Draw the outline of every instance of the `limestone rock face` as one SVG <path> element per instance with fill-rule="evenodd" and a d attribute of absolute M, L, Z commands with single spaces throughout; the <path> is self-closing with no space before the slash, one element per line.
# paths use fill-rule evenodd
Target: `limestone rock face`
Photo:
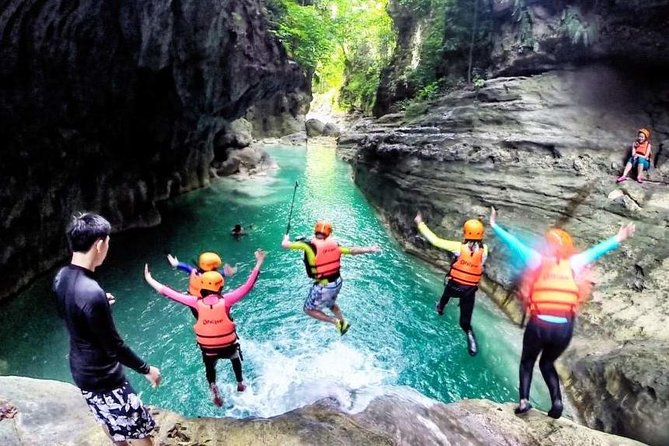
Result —
<path fill-rule="evenodd" d="M 576 360 L 572 367 L 572 392 L 575 401 L 588 425 L 598 429 L 634 438 L 643 438 L 645 442 L 654 445 L 662 445 L 669 444 L 669 432 L 666 421 L 669 417 L 669 346 L 665 343 L 654 341 L 634 341 L 601 356 L 587 357 Z"/>
<path fill-rule="evenodd" d="M 161 221 L 154 202 L 176 193 L 208 185 L 212 160 L 224 161 L 231 149 L 249 146 L 252 136 L 280 136 L 301 130 L 311 96 L 309 82 L 303 70 L 286 56 L 282 46 L 268 29 L 264 0 L 163 2 L 154 0 L 109 2 L 86 0 L 73 3 L 62 0 L 5 0 L 0 17 L 0 237 L 0 298 L 28 283 L 38 273 L 52 266 L 65 255 L 64 225 L 74 210 L 95 210 L 106 216 L 116 229 L 153 225 Z"/>
<path fill-rule="evenodd" d="M 669 0 L 594 2 L 590 0 L 495 0 L 488 2 L 479 2 L 481 15 L 478 21 L 488 27 L 487 36 L 481 39 L 476 47 L 473 60 L 474 66 L 483 77 L 530 75 L 599 61 L 633 67 L 641 78 L 661 78 L 669 67 L 669 38 L 666 29 L 669 18 Z M 408 80 L 413 72 L 422 63 L 416 50 L 432 31 L 425 13 L 408 7 L 406 2 L 389 0 L 389 10 L 398 36 L 392 60 L 383 70 L 373 113 L 377 118 L 393 110 L 397 102 L 414 96 L 423 85 L 416 85 Z M 450 29 L 445 30 L 447 42 L 442 50 L 442 59 L 430 63 L 436 67 L 435 77 L 449 77 L 464 80 L 467 74 L 469 49 L 467 41 L 448 41 Z M 468 0 L 454 0 L 461 8 L 470 9 L 472 2 Z M 466 28 L 472 25 L 465 20 L 457 24 Z"/>
<path fill-rule="evenodd" d="M 388 446 L 441 445 L 450 444 L 480 446 L 499 444 L 511 446 L 543 446 L 602 445 L 633 446 L 641 443 L 589 429 L 564 419 L 555 421 L 538 412 L 533 412 L 524 418 L 515 417 L 512 404 L 499 404 L 484 400 L 467 400 L 446 405 L 434 402 L 417 394 L 409 397 L 389 395 L 376 398 L 364 411 L 356 414 L 347 414 L 338 409 L 335 402 L 327 399 L 270 419 L 185 418 L 168 411 L 152 410 L 159 426 L 155 443 L 167 446 L 190 444 L 249 446 L 264 445 L 319 446 L 323 445 L 360 446 Z M 28 446 L 44 444 L 99 446 L 109 441 L 95 422 L 78 390 L 72 385 L 59 382 L 16 377 L 0 377 L 0 397 L 9 399 L 18 409 L 18 415 L 13 419 L 0 421 L 0 439 L 5 446 Z"/>
<path fill-rule="evenodd" d="M 518 1 L 494 1 L 495 20 L 492 35 L 491 65 L 490 71 L 493 76 L 535 73 L 562 68 L 567 64 L 589 62 L 599 60 L 616 61 L 649 67 L 649 71 L 662 67 L 666 68 L 669 60 L 669 52 L 667 43 L 666 24 L 669 20 L 669 1 L 659 0 L 644 2 L 633 2 L 619 1 L 607 3 L 600 3 L 584 0 L 569 0 L 558 2 L 547 0 L 535 0 L 524 2 L 526 7 L 518 7 Z M 647 76 L 652 77 L 653 73 L 647 72 Z"/>
<path fill-rule="evenodd" d="M 588 339 L 581 347 L 576 341 L 565 359 L 566 375 L 576 362 L 595 371 L 604 353 L 622 347 L 628 354 L 643 357 L 654 372 L 667 371 L 660 365 L 654 365 L 648 349 L 637 349 L 636 340 L 652 339 L 664 346 L 669 345 L 669 284 L 667 280 L 669 249 L 669 165 L 666 152 L 657 149 L 669 138 L 669 90 L 664 83 L 640 83 L 636 77 L 602 65 L 573 70 L 552 72 L 530 77 L 499 78 L 488 81 L 483 89 L 458 91 L 439 99 L 424 115 L 414 118 L 398 114 L 360 121 L 339 139 L 339 152 L 353 164 L 356 182 L 385 217 L 387 222 L 411 251 L 446 268 L 448 258 L 417 238 L 413 216 L 420 209 L 428 225 L 441 237 L 460 240 L 465 219 L 480 216 L 487 220 L 491 204 L 498 209 L 498 223 L 525 239 L 537 240 L 548 226 L 559 224 L 572 234 L 581 250 L 615 234 L 621 224 L 632 220 L 637 226 L 637 233 L 620 248 L 599 261 L 595 269 L 596 288 L 592 299 L 583 307 L 577 323 L 577 338 Z M 520 265 L 489 231 L 485 242 L 492 246 L 482 290 L 490 293 L 516 321 L 520 320 L 520 306 L 506 291 L 514 285 Z M 630 179 L 621 185 L 614 184 L 627 158 L 637 128 L 648 126 L 654 130 L 656 166 L 643 186 Z M 653 433 L 637 429 L 634 417 L 617 417 L 615 422 L 594 422 L 608 419 L 615 404 L 623 404 L 624 395 L 614 392 L 605 404 L 587 404 L 584 408 L 592 413 L 584 419 L 593 427 L 604 428 L 648 442 L 656 441 Z M 577 391 L 577 377 L 573 379 L 574 392 L 583 392 L 583 400 L 597 401 L 606 391 L 592 385 Z M 661 413 L 667 407 L 660 397 L 636 408 L 639 420 L 646 411 Z M 630 362 L 617 361 L 620 376 L 635 376 L 634 370 L 625 370 Z M 605 387 L 608 374 L 591 379 Z M 666 420 L 659 428 L 669 432 Z"/>

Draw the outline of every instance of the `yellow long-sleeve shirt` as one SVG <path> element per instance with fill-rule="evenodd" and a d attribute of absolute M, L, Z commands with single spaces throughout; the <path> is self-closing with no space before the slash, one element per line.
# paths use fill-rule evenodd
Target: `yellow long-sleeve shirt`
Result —
<path fill-rule="evenodd" d="M 450 252 L 457 257 L 460 255 L 461 249 L 463 244 L 461 242 L 448 240 L 440 238 L 430 230 L 424 222 L 422 222 L 418 226 L 419 231 L 433 246 Z M 486 261 L 488 253 L 488 247 L 484 243 L 483 247 L 484 251 L 483 258 L 483 264 Z"/>

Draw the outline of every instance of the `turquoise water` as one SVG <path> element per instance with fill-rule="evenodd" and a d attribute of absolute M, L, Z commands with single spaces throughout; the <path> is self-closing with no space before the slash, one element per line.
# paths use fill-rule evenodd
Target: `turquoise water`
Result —
<path fill-rule="evenodd" d="M 208 189 L 186 194 L 170 202 L 163 211 L 163 223 L 159 227 L 113 236 L 108 261 L 98 270 L 101 285 L 118 298 L 113 310 L 118 330 L 134 350 L 163 371 L 162 387 L 154 391 L 142 377 L 129 370 L 128 375 L 146 402 L 193 416 L 273 416 L 326 397 L 336 398 L 345 410 L 361 410 L 373 396 L 389 392 L 410 393 L 406 385 L 434 399 L 449 402 L 465 398 L 486 398 L 498 401 L 514 401 L 517 397 L 517 373 L 521 335 L 480 293 L 473 319 L 481 352 L 473 359 L 467 354 L 464 336 L 458 325 L 457 301 L 451 301 L 444 317 L 438 317 L 432 309 L 442 290 L 442 274 L 404 253 L 380 223 L 373 210 L 352 182 L 350 167 L 337 159 L 333 148 L 311 147 L 307 149 L 278 147 L 269 150 L 281 169 L 249 180 L 220 179 Z M 155 293 L 143 280 L 143 265 L 147 261 L 156 279 L 179 290 L 187 288 L 187 275 L 171 269 L 164 256 L 167 251 L 187 262 L 203 250 L 217 250 L 228 263 L 239 265 L 239 272 L 225 284 L 229 290 L 244 282 L 254 263 L 253 251 L 260 247 L 269 252 L 261 276 L 252 294 L 233 308 L 244 353 L 244 371 L 249 390 L 240 394 L 233 388 L 234 378 L 228 361 L 218 361 L 218 381 L 226 401 L 221 410 L 211 404 L 200 355 L 192 330 L 193 319 L 188 309 Z M 56 315 L 48 274 L 2 310 L 0 329 L 0 373 L 71 381 L 67 360 L 68 340 L 63 323 Z M 308 235 L 316 219 L 323 218 L 334 222 L 335 234 L 341 243 L 350 246 L 381 245 L 382 253 L 343 258 L 344 285 L 338 301 L 353 328 L 341 338 L 332 326 L 310 319 L 301 311 L 309 286 L 299 253 L 280 249 L 295 181 L 299 182 L 292 224 L 292 236 Z M 228 233 L 236 222 L 248 228 L 248 235 L 237 242 Z M 540 377 L 533 394 L 543 408 L 547 399 Z"/>

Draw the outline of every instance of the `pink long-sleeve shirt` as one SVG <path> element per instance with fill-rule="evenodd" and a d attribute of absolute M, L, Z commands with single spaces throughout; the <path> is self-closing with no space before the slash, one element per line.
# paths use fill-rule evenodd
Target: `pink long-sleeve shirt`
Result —
<path fill-rule="evenodd" d="M 204 304 L 211 305 L 215 305 L 220 303 L 222 299 L 228 312 L 232 307 L 246 296 L 251 291 L 255 284 L 259 275 L 260 270 L 256 267 L 252 271 L 249 277 L 245 283 L 239 287 L 221 296 L 214 294 L 209 295 L 202 299 Z M 162 284 L 159 293 L 175 301 L 193 308 L 197 307 L 198 298 L 192 295 L 180 293 Z"/>

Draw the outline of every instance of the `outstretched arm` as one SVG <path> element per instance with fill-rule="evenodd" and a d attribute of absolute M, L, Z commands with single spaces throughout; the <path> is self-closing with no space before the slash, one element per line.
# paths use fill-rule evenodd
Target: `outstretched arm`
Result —
<path fill-rule="evenodd" d="M 150 286 L 156 290 L 156 291 L 172 300 L 191 307 L 196 308 L 197 297 L 185 294 L 182 294 L 158 282 L 157 280 L 153 279 L 148 269 L 148 265 L 145 265 L 145 269 L 144 273 L 145 279 Z"/>
<path fill-rule="evenodd" d="M 585 251 L 575 255 L 570 258 L 573 271 L 578 274 L 586 268 L 590 264 L 594 262 L 607 253 L 619 247 L 622 242 L 633 235 L 636 229 L 634 224 L 630 223 L 620 228 L 620 229 L 616 235 L 605 240 L 590 248 Z"/>
<path fill-rule="evenodd" d="M 190 274 L 194 268 L 192 266 L 182 262 L 179 262 L 177 257 L 170 254 L 167 254 L 167 259 L 170 264 L 173 268 L 176 268 L 186 272 Z"/>
<path fill-rule="evenodd" d="M 494 208 L 491 208 L 490 221 L 490 225 L 497 236 L 501 238 L 504 243 L 508 245 L 512 252 L 518 256 L 525 265 L 531 269 L 534 269 L 540 266 L 541 262 L 541 255 L 536 251 L 523 244 L 519 239 L 496 224 L 496 212 Z"/>
<path fill-rule="evenodd" d="M 241 286 L 223 295 L 226 307 L 230 308 L 242 299 L 251 291 L 255 284 L 259 275 L 260 269 L 264 261 L 265 256 L 265 252 L 261 250 L 256 250 L 255 256 L 257 261 L 255 266 L 246 282 Z"/>
<path fill-rule="evenodd" d="M 292 243 L 291 243 L 289 234 L 285 234 L 282 241 L 281 246 L 285 249 L 291 249 L 291 247 Z"/>
<path fill-rule="evenodd" d="M 178 262 L 176 268 L 189 274 L 193 273 L 192 272 L 195 268 L 192 266 L 186 263 L 182 262 Z"/>
<path fill-rule="evenodd" d="M 414 220 L 417 224 L 418 229 L 422 236 L 427 239 L 429 243 L 438 248 L 449 251 L 457 255 L 460 253 L 461 243 L 457 241 L 453 241 L 440 238 L 429 229 L 422 219 L 422 216 L 420 212 L 418 212 Z"/>
<path fill-rule="evenodd" d="M 340 246 L 340 252 L 344 255 L 348 254 L 349 255 L 355 255 L 371 253 L 379 252 L 382 249 L 377 245 L 366 247 L 346 247 Z"/>

